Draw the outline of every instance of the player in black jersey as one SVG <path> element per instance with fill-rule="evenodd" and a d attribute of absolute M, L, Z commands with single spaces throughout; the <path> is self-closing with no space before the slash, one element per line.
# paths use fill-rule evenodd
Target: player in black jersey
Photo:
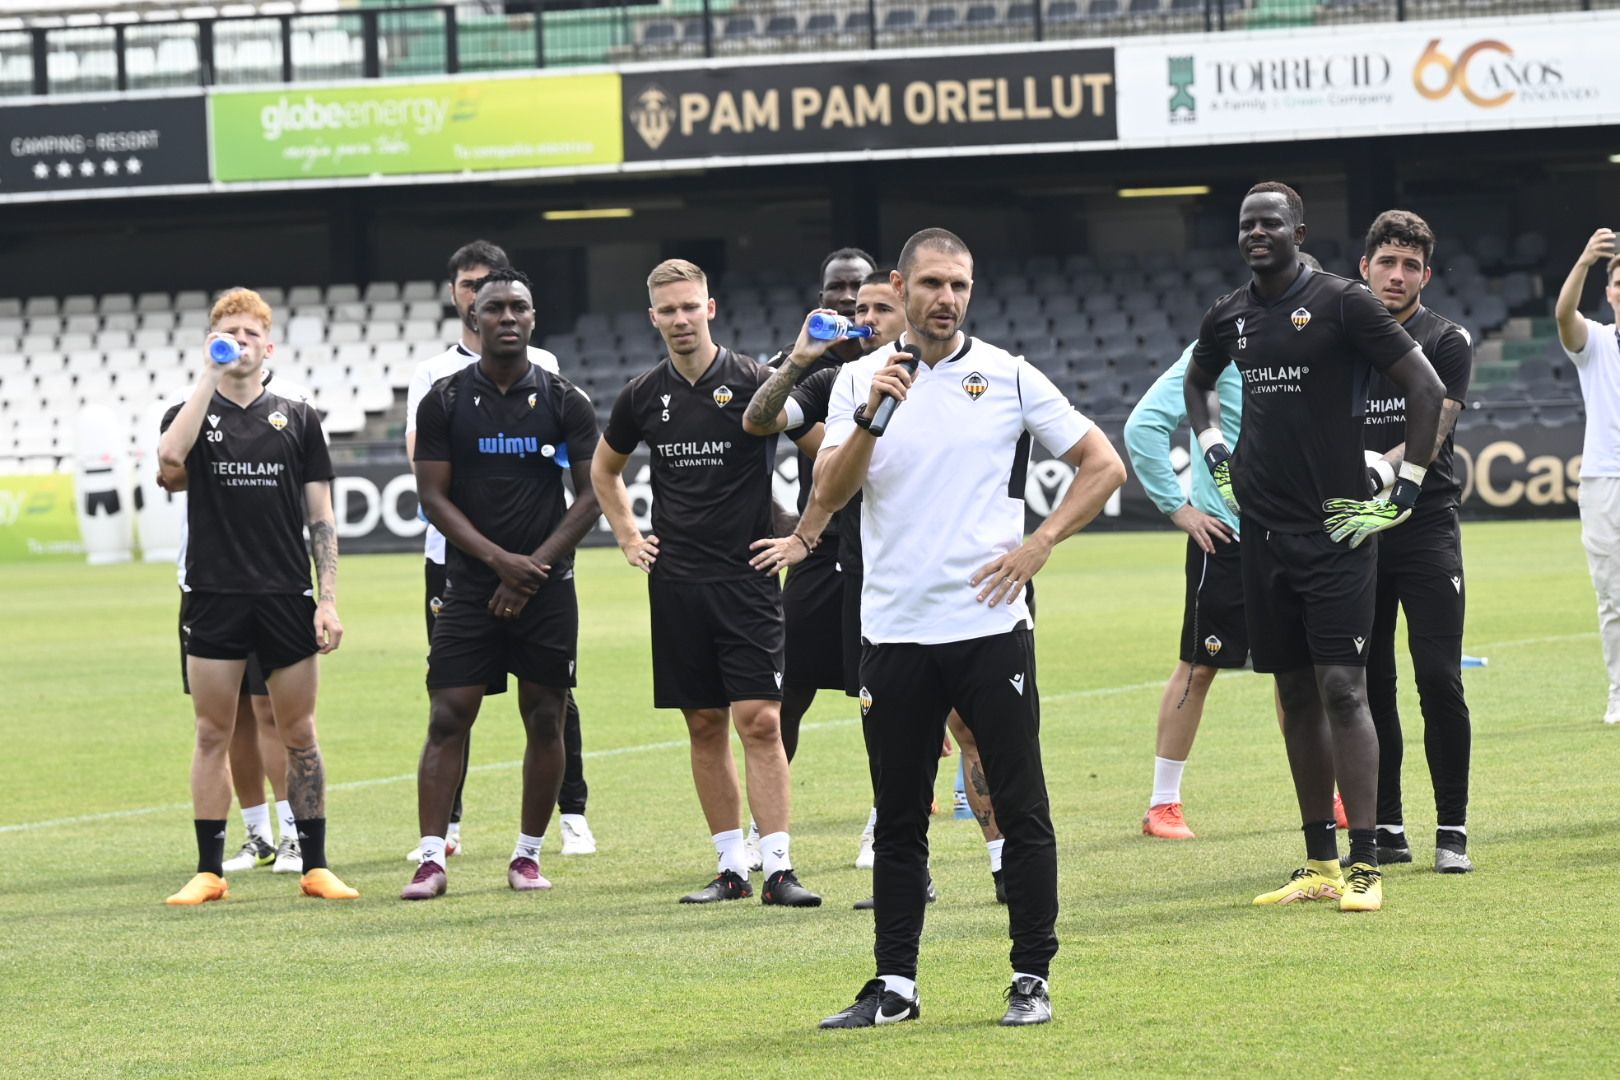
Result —
<path fill-rule="evenodd" d="M 839 546 L 835 533 L 787 576 L 782 591 L 785 632 L 785 656 L 781 726 L 785 752 L 790 764 L 796 754 L 800 724 L 820 688 L 843 689 L 842 588 L 839 571 Z M 805 367 L 789 362 L 795 346 L 782 349 L 767 362 L 786 382 L 768 383 L 755 396 L 744 416 L 744 429 L 754 435 L 773 435 L 769 422 L 780 409 L 793 382 L 820 370 L 833 369 L 864 354 L 861 339 L 837 340 Z M 859 248 L 847 247 L 830 252 L 822 261 L 816 308 L 854 320 L 862 280 L 876 269 L 874 257 Z M 811 446 L 801 446 L 798 453 L 798 510 L 801 516 L 807 503 L 818 437 Z M 752 821 L 747 842 L 751 868 L 760 868 L 757 831 Z M 771 401 L 760 400 L 768 392 Z"/>
<path fill-rule="evenodd" d="M 159 441 L 159 464 L 166 487 L 188 490 L 185 635 L 188 677 L 198 726 L 191 778 L 198 857 L 197 875 L 167 902 L 187 906 L 226 898 L 222 851 L 231 792 L 227 757 L 247 655 L 255 654 L 265 674 L 278 732 L 287 750 L 287 788 L 302 851 L 301 889 L 307 896 L 350 900 L 360 895 L 328 870 L 325 852 L 325 778 L 316 732 L 317 654 L 337 649 L 343 633 L 335 604 L 337 546 L 330 485 L 334 475 L 316 411 L 305 401 L 286 398 L 261 384 L 261 368 L 271 351 L 272 312 L 257 293 L 237 288 L 222 295 L 212 308 L 209 339 L 233 339 L 241 353 L 237 360 L 222 366 L 203 354 L 201 375 L 186 402 L 176 412 Z M 309 567 L 313 550 L 319 594 L 312 596 Z"/>
<path fill-rule="evenodd" d="M 517 891 L 548 889 L 539 865 L 542 841 L 557 801 L 565 766 L 562 730 L 568 690 L 575 684 L 579 617 L 573 575 L 573 552 L 599 513 L 589 483 L 589 461 L 597 441 L 594 410 L 582 391 L 530 360 L 527 349 L 535 318 L 530 284 L 518 271 L 497 268 L 477 286 L 475 306 L 482 359 L 438 380 L 419 406 L 415 463 L 424 509 L 448 540 L 446 600 L 435 622 L 429 657 L 430 721 L 417 779 L 421 839 L 419 868 L 401 896 L 407 900 L 431 899 L 445 892 L 445 835 L 463 762 L 463 744 L 490 684 L 509 671 L 518 678 L 518 704 L 526 735 L 520 832 L 508 869 L 508 884 Z M 568 463 L 579 497 L 566 509 L 561 467 Z"/>
<path fill-rule="evenodd" d="M 1467 331 L 1423 306 L 1420 293 L 1430 277 L 1436 237 L 1423 219 L 1409 211 L 1391 210 L 1379 215 L 1368 231 L 1359 270 L 1376 296 L 1422 348 L 1446 387 L 1434 459 L 1424 480 L 1422 496 L 1408 521 L 1378 539 L 1376 611 L 1367 664 L 1369 701 L 1379 743 L 1377 842 L 1380 863 L 1412 861 L 1403 822 L 1401 787 L 1403 740 L 1397 705 L 1396 644 L 1397 608 L 1405 613 L 1408 643 L 1425 726 L 1425 749 L 1434 789 L 1437 817 L 1435 870 L 1445 873 L 1467 873 L 1473 868 L 1467 853 L 1466 818 L 1472 729 L 1460 669 L 1466 598 L 1458 515 L 1461 487 L 1455 473 L 1453 429 L 1465 406 L 1472 365 L 1472 344 Z M 1371 467 L 1369 486 L 1375 494 L 1391 486 L 1404 456 L 1405 402 L 1400 388 L 1376 374 L 1369 387 L 1364 439 Z"/>
<path fill-rule="evenodd" d="M 1306 235 L 1302 199 L 1287 185 L 1268 181 L 1249 190 L 1239 212 L 1238 247 L 1253 274 L 1250 284 L 1218 300 L 1206 313 L 1184 384 L 1188 415 L 1221 493 L 1241 515 L 1242 563 L 1246 615 L 1255 670 L 1274 674 L 1284 715 L 1284 735 L 1305 831 L 1307 861 L 1283 887 L 1255 898 L 1257 905 L 1340 898 L 1341 910 L 1378 910 L 1383 898 L 1374 835 L 1379 746 L 1367 704 L 1366 653 L 1374 616 L 1376 545 L 1362 542 L 1403 520 L 1415 502 L 1434 448 L 1444 388 L 1422 351 L 1365 285 L 1300 265 L 1297 252 Z M 1389 499 L 1368 499 L 1362 430 L 1368 384 L 1374 371 L 1384 373 L 1406 397 L 1408 456 Z M 1244 378 L 1244 428 L 1235 455 L 1226 449 L 1218 424 L 1217 377 L 1229 362 L 1237 364 Z M 1333 813 L 1334 775 L 1344 796 L 1351 842 L 1349 875 L 1341 876 Z"/>
<path fill-rule="evenodd" d="M 750 807 L 761 828 L 765 878 L 763 903 L 819 907 L 820 897 L 804 888 L 793 873 L 789 847 L 789 766 L 782 746 L 779 721 L 783 671 L 783 630 L 779 587 L 749 567 L 750 541 L 771 531 L 775 439 L 749 435 L 743 428 L 744 408 L 771 370 L 712 342 L 709 325 L 716 311 L 702 269 L 678 258 L 658 264 L 648 278 L 650 316 L 668 348 L 667 358 L 629 383 L 616 400 L 592 464 L 592 485 L 628 563 L 649 575 L 655 707 L 681 709 L 690 732 L 693 779 L 719 855 L 719 872 L 707 886 L 682 898 L 682 902 L 701 903 L 750 897 L 737 774 L 729 739 L 728 711 L 745 747 Z M 644 536 L 635 519 L 622 475 L 633 449 L 648 444 L 653 492 L 652 533 Z"/>

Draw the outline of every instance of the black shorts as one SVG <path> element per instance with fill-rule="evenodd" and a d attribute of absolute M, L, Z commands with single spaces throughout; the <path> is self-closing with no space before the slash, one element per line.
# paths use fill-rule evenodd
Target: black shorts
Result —
<path fill-rule="evenodd" d="M 1241 562 L 1247 626 L 1256 672 L 1287 672 L 1318 665 L 1365 666 L 1375 612 L 1377 547 L 1376 538 L 1355 549 L 1330 540 L 1325 531 L 1296 534 L 1269 531 L 1248 518 L 1242 524 Z"/>
<path fill-rule="evenodd" d="M 428 642 L 432 642 L 434 624 L 443 607 L 449 589 L 446 564 L 425 560 L 425 613 Z M 486 696 L 504 693 L 508 687 L 504 669 L 496 675 L 486 687 Z"/>
<path fill-rule="evenodd" d="M 792 568 L 787 575 L 781 598 L 785 624 L 785 655 L 784 684 L 793 688 L 838 689 L 846 687 L 844 637 L 844 606 L 843 583 L 835 551 L 827 555 L 818 555 Z"/>
<path fill-rule="evenodd" d="M 1195 665 L 1219 668 L 1242 668 L 1246 664 L 1249 651 L 1249 639 L 1245 616 L 1241 552 L 1239 543 L 1216 543 L 1216 552 L 1209 556 L 1188 536 L 1185 571 L 1185 595 L 1179 654 L 1181 661 Z"/>
<path fill-rule="evenodd" d="M 185 598 L 181 624 L 182 645 L 185 655 L 206 659 L 247 660 L 256 659 L 263 676 L 298 663 L 319 651 L 313 621 L 317 605 L 312 597 L 301 595 L 224 594 L 190 591 Z"/>
<path fill-rule="evenodd" d="M 576 685 L 578 610 L 573 576 L 551 579 L 534 594 L 516 619 L 498 619 L 487 611 L 487 597 L 452 587 L 434 623 L 428 661 L 427 688 L 431 690 L 478 686 L 504 685 L 506 672 L 522 680 L 547 687 L 570 688 Z"/>
<path fill-rule="evenodd" d="M 784 635 L 780 589 L 774 579 L 763 575 L 745 579 L 710 582 L 669 581 L 655 574 L 648 579 L 655 708 L 690 709 L 724 708 L 737 701 L 782 699 Z"/>
<path fill-rule="evenodd" d="M 268 696 L 268 691 L 263 672 L 255 654 L 249 653 L 244 671 L 241 693 L 251 696 Z M 178 631 L 180 647 L 180 664 L 183 692 L 189 696 L 190 692 L 186 648 L 186 599 L 189 594 L 182 590 L 179 610 Z"/>

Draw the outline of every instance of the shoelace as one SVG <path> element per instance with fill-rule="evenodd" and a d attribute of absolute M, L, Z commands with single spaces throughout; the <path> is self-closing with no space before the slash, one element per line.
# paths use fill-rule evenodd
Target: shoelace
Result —
<path fill-rule="evenodd" d="M 1380 880 L 1381 875 L 1378 871 L 1370 870 L 1355 870 L 1350 873 L 1347 884 L 1350 890 L 1357 893 L 1366 893 Z"/>
<path fill-rule="evenodd" d="M 436 867 L 432 864 L 428 862 L 421 862 L 412 880 L 412 884 L 420 883 L 426 880 L 434 873 L 438 872 Z"/>

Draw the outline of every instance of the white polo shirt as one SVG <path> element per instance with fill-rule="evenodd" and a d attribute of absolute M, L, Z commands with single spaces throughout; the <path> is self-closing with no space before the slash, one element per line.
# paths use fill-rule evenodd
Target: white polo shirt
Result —
<path fill-rule="evenodd" d="M 436 382 L 479 360 L 480 356 L 458 342 L 443 352 L 419 363 L 413 374 L 407 389 L 405 431 L 407 437 L 416 430 L 417 410 L 422 400 Z M 429 522 L 425 532 L 425 555 L 428 561 L 443 565 L 446 559 L 446 541 L 444 535 Z M 546 350 L 531 346 L 528 349 L 529 360 L 549 372 L 560 375 L 558 360 L 555 355 Z"/>
<path fill-rule="evenodd" d="M 969 577 L 989 561 L 1018 547 L 1024 539 L 1024 491 L 1031 436 L 1055 454 L 1065 453 L 1093 427 L 1041 372 L 1021 358 L 976 338 L 964 337 L 958 352 L 931 368 L 920 364 L 907 397 L 876 444 L 863 489 L 861 525 L 865 574 L 861 602 L 862 636 L 873 643 L 937 644 L 1007 633 L 1031 618 L 1021 592 L 1014 603 L 991 606 L 978 602 Z M 892 346 L 842 367 L 832 390 L 822 450 L 844 443 L 854 431 L 853 409 L 867 401 L 873 374 L 889 362 Z"/>
<path fill-rule="evenodd" d="M 1584 319 L 1587 330 L 1586 346 L 1579 353 L 1564 349 L 1576 367 L 1584 402 L 1586 417 L 1580 478 L 1620 477 L 1620 339 L 1615 326 Z"/>

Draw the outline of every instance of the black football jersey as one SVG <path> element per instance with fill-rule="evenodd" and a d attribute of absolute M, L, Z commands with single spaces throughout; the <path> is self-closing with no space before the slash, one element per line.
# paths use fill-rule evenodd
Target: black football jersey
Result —
<path fill-rule="evenodd" d="M 305 401 L 281 396 L 268 387 L 249 406 L 239 406 L 216 391 L 186 462 L 188 480 L 185 588 L 214 593 L 311 595 L 311 563 L 305 536 L 307 482 L 330 482 L 335 476 L 316 409 Z M 161 426 L 166 431 L 181 410 L 179 404 L 167 411 Z"/>
<path fill-rule="evenodd" d="M 1402 326 L 1423 349 L 1445 387 L 1445 398 L 1465 403 L 1472 369 L 1472 342 L 1466 330 L 1421 305 Z M 1371 380 L 1365 420 L 1365 449 L 1384 454 L 1405 441 L 1405 392 L 1384 376 L 1376 373 Z M 1426 475 L 1415 514 L 1421 515 L 1440 509 L 1458 507 L 1462 489 L 1455 470 L 1454 435 L 1448 434 Z"/>
<path fill-rule="evenodd" d="M 830 547 L 844 573 L 863 574 L 860 528 L 862 493 L 858 489 L 847 504 L 832 517 L 816 550 L 817 555 Z M 834 364 L 802 377 L 791 393 L 804 413 L 804 427 L 826 422 L 834 382 L 842 365 Z M 813 458 L 807 470 L 801 453 L 800 492 L 800 512 L 805 508 L 813 474 Z"/>
<path fill-rule="evenodd" d="M 772 486 L 777 436 L 749 436 L 742 428 L 743 415 L 755 391 L 770 377 L 771 369 L 722 347 L 696 384 L 688 382 L 667 358 L 630 382 L 616 398 L 603 439 L 615 452 L 628 455 L 642 442 L 649 446 L 652 493 L 652 533 L 659 538 L 659 554 L 652 573 L 672 579 L 695 582 L 752 578 L 760 574 L 749 565 L 751 542 L 772 535 Z"/>
<path fill-rule="evenodd" d="M 532 554 L 555 529 L 567 510 L 560 457 L 572 463 L 587 462 L 595 452 L 597 433 L 594 410 L 588 398 L 567 380 L 532 363 L 527 373 L 502 393 L 475 362 L 436 382 L 417 408 L 416 461 L 448 461 L 451 466 L 450 498 L 482 535 L 507 552 Z M 467 592 L 487 601 L 500 579 L 485 563 L 460 551 L 451 541 L 445 554 L 451 593 Z M 572 551 L 552 566 L 551 577 L 564 578 L 572 575 Z"/>
<path fill-rule="evenodd" d="M 1297 278 L 1279 297 L 1266 302 L 1250 284 L 1219 299 L 1205 314 L 1192 360 L 1216 376 L 1230 363 L 1238 365 L 1245 385 L 1242 433 L 1232 461 L 1233 486 L 1243 514 L 1268 529 L 1296 534 L 1321 530 L 1325 499 L 1367 497 L 1362 423 L 1372 372 L 1386 370 L 1416 346 L 1375 295 L 1359 282 L 1302 267 Z"/>

